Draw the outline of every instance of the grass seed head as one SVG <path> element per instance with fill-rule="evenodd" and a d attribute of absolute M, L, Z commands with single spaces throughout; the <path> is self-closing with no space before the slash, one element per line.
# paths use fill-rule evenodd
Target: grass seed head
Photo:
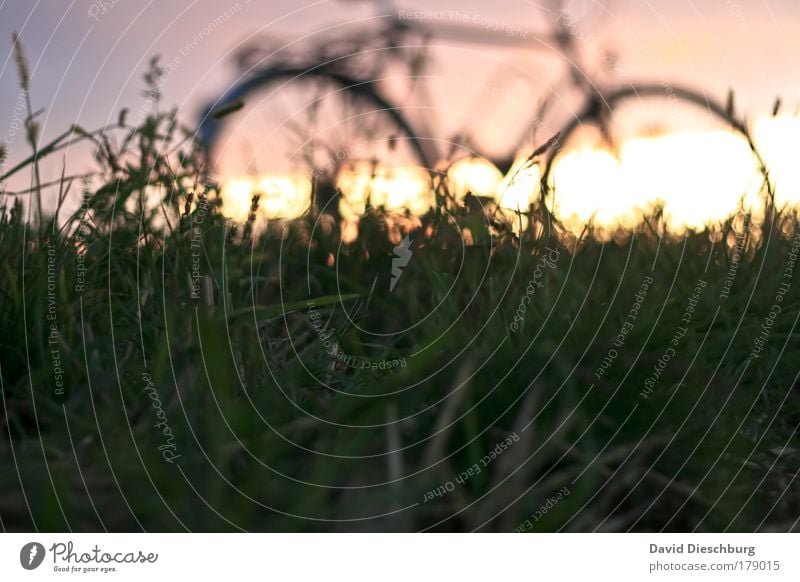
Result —
<path fill-rule="evenodd" d="M 30 77 L 28 65 L 18 33 L 14 32 L 13 35 L 13 47 L 22 89 L 26 92 L 29 92 L 30 88 Z"/>

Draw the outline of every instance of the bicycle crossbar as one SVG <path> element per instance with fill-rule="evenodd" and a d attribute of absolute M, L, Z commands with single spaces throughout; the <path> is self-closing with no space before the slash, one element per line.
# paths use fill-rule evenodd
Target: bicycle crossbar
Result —
<path fill-rule="evenodd" d="M 545 50 L 552 51 L 557 50 L 560 45 L 559 39 L 551 34 L 545 35 L 521 28 L 514 28 L 506 31 L 494 30 L 480 26 L 445 23 L 441 22 L 433 23 L 427 22 L 423 24 L 416 24 L 416 29 L 428 32 L 433 38 L 445 38 L 453 41 L 474 44 L 481 44 L 537 51 Z"/>

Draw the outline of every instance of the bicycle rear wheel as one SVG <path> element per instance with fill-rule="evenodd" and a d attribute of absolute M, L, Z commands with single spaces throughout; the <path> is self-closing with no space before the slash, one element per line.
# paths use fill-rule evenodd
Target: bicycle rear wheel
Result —
<path fill-rule="evenodd" d="M 319 205 L 334 212 L 333 194 L 343 170 L 352 174 L 384 175 L 412 167 L 426 171 L 434 164 L 426 143 L 416 135 L 400 109 L 393 106 L 377 92 L 376 81 L 360 81 L 323 69 L 282 68 L 263 71 L 241 82 L 205 111 L 200 127 L 200 137 L 206 149 L 207 157 L 214 174 L 224 184 L 238 184 L 228 192 L 241 198 L 247 189 L 256 190 L 274 205 L 272 214 L 299 214 L 310 200 L 290 200 L 311 196 L 307 193 L 313 188 Z M 364 210 L 364 188 L 350 195 L 354 213 Z M 242 110 L 217 120 L 213 112 L 228 109 L 241 100 Z M 250 200 L 241 200 L 239 205 L 244 209 Z"/>

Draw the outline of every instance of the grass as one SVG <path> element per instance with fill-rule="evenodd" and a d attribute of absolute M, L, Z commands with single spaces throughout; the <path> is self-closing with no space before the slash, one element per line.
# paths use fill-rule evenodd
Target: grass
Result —
<path fill-rule="evenodd" d="M 603 243 L 589 229 L 580 239 L 555 230 L 530 228 L 517 238 L 506 224 L 491 225 L 469 206 L 451 207 L 452 222 L 432 211 L 410 230 L 413 254 L 394 292 L 388 292 L 394 247 L 400 239 L 379 209 L 368 212 L 354 242 L 343 244 L 338 223 L 314 212 L 296 221 L 259 228 L 229 224 L 218 214 L 219 195 L 205 184 L 201 163 L 169 113 L 154 113 L 136 128 L 121 120 L 116 141 L 109 132 L 76 132 L 96 145 L 102 184 L 88 194 L 86 208 L 59 222 L 52 216 L 29 220 L 20 196 L 4 195 L 0 239 L 0 393 L 0 525 L 6 531 L 230 531 L 464 531 L 716 531 L 797 530 L 800 515 L 799 460 L 800 391 L 797 362 L 800 281 L 785 278 L 799 219 L 792 212 L 771 212 L 744 244 L 741 262 L 733 260 L 742 215 L 714 229 L 678 236 L 667 234 L 658 216 Z M 648 276 L 653 282 L 621 344 L 614 345 Z M 645 384 L 669 346 L 675 349 L 649 393 Z M 706 283 L 688 323 L 681 323 L 700 280 Z M 790 282 L 775 318 L 768 317 L 782 282 Z M 327 351 L 325 340 L 353 358 L 348 366 Z M 759 358 L 750 356 L 765 326 L 769 328 Z M 463 245 L 463 226 L 469 227 L 473 245 Z M 719 297 L 734 272 L 728 299 Z"/>

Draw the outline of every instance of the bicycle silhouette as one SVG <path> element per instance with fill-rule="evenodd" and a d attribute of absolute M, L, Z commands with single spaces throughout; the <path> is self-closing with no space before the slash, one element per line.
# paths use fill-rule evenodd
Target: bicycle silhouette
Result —
<path fill-rule="evenodd" d="M 551 187 L 550 178 L 554 163 L 574 134 L 591 125 L 602 141 L 614 142 L 617 127 L 626 126 L 636 117 L 653 127 L 663 127 L 666 121 L 676 117 L 676 106 L 694 108 L 744 136 L 761 163 L 745 123 L 736 118 L 729 103 L 726 107 L 698 91 L 662 81 L 630 82 L 599 80 L 602 75 L 590 74 L 576 20 L 567 0 L 552 0 L 548 5 L 548 29 L 537 31 L 472 15 L 397 10 L 392 0 L 374 2 L 377 15 L 364 21 L 364 27 L 352 33 L 343 25 L 335 25 L 316 35 L 311 46 L 298 49 L 306 39 L 294 39 L 284 44 L 254 40 L 238 52 L 239 78 L 227 91 L 204 109 L 199 126 L 199 137 L 213 171 L 222 176 L 303 174 L 318 183 L 332 184 L 342 167 L 362 164 L 373 177 L 379 168 L 419 167 L 431 172 L 441 169 L 441 162 L 465 155 L 487 157 L 504 172 L 525 152 L 538 150 L 539 159 L 527 161 L 541 166 L 540 198 L 543 202 Z M 509 136 L 506 152 L 490 156 L 471 143 L 469 130 L 445 138 L 432 130 L 438 109 L 409 99 L 425 92 L 427 55 L 435 41 L 514 48 L 553 57 L 561 72 L 538 102 L 529 104 L 515 136 Z M 565 101 L 567 94 L 576 101 L 567 120 L 555 126 L 542 122 L 550 103 Z M 235 109 L 241 104 L 243 111 L 220 117 L 217 112 Z M 485 86 L 502 93 L 502 83 Z M 521 78 L 518 69 L 506 82 Z M 538 147 L 553 136 L 547 148 Z"/>

